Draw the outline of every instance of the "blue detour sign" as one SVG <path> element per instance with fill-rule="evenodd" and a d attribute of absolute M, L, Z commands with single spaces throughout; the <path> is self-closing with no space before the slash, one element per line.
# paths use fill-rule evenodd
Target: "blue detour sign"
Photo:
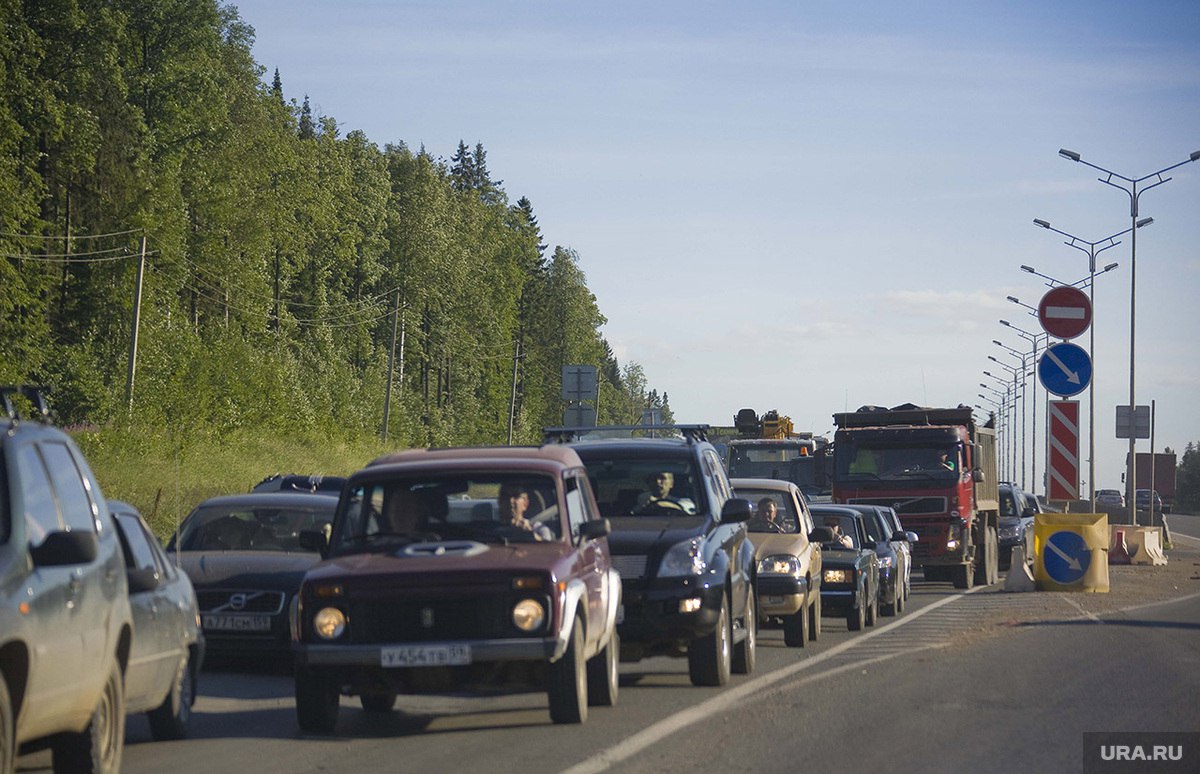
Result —
<path fill-rule="evenodd" d="M 1081 534 L 1074 531 L 1060 531 L 1054 533 L 1047 539 L 1043 556 L 1044 569 L 1049 577 L 1054 581 L 1061 584 L 1072 584 L 1081 580 L 1086 572 L 1091 561 L 1091 550 Z"/>
<path fill-rule="evenodd" d="M 1083 391 L 1090 382 L 1092 374 L 1092 363 L 1087 351 L 1076 345 L 1064 342 L 1050 346 L 1039 360 L 1038 373 L 1040 381 L 1049 392 L 1064 397 L 1070 397 Z"/>

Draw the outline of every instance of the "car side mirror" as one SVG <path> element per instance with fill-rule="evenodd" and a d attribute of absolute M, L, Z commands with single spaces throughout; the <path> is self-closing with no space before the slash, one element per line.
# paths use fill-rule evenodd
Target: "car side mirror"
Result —
<path fill-rule="evenodd" d="M 916 532 L 909 531 L 905 531 L 904 534 L 907 541 L 911 543 L 916 543 L 919 541 L 919 537 Z"/>
<path fill-rule="evenodd" d="M 160 585 L 160 577 L 156 570 L 150 569 L 131 569 L 126 572 L 127 577 L 128 589 L 130 594 L 152 591 Z"/>
<path fill-rule="evenodd" d="M 983 469 L 978 467 L 973 469 L 972 474 L 972 478 L 975 483 L 983 483 L 986 479 Z"/>
<path fill-rule="evenodd" d="M 743 498 L 735 497 L 726 501 L 721 512 L 721 521 L 724 523 L 740 523 L 748 521 L 753 514 L 754 508 L 751 502 Z"/>
<path fill-rule="evenodd" d="M 907 532 L 903 531 L 897 531 L 892 536 L 890 540 L 894 542 L 906 542 L 909 540 Z"/>
<path fill-rule="evenodd" d="M 834 541 L 834 533 L 832 528 L 827 526 L 817 526 L 811 531 L 808 536 L 809 541 L 815 543 L 829 543 Z"/>
<path fill-rule="evenodd" d="M 324 557 L 328 550 L 328 541 L 324 530 L 314 529 L 302 529 L 298 535 L 298 541 L 301 548 L 305 550 L 319 553 Z"/>
<path fill-rule="evenodd" d="M 581 540 L 595 540 L 606 536 L 611 533 L 611 524 L 607 518 L 604 518 L 596 520 L 586 521 L 581 524 L 579 531 Z"/>
<path fill-rule="evenodd" d="M 1037 509 L 1031 506 L 1025 508 L 1023 512 L 1023 516 L 1027 518 L 1031 518 L 1036 516 Z"/>
<path fill-rule="evenodd" d="M 98 540 L 95 534 L 89 531 L 76 530 L 50 532 L 41 544 L 30 549 L 30 554 L 35 565 L 41 567 L 87 564 L 95 560 L 98 554 Z"/>

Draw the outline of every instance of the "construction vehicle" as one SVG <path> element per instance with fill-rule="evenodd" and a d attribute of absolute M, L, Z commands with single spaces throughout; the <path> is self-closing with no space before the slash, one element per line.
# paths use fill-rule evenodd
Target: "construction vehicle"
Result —
<path fill-rule="evenodd" d="M 779 479 L 794 482 L 809 499 L 820 499 L 829 494 L 828 479 L 826 468 L 828 439 L 809 432 L 796 432 L 791 418 L 771 409 L 760 416 L 752 409 L 745 408 L 738 411 L 734 418 L 737 437 L 728 440 L 725 445 L 726 466 L 730 477 Z"/>
<path fill-rule="evenodd" d="M 920 539 L 913 547 L 913 565 L 923 567 L 926 580 L 949 580 L 960 589 L 997 580 L 999 507 L 995 429 L 988 425 L 977 424 L 969 407 L 927 408 L 904 404 L 890 409 L 866 405 L 857 411 L 834 414 L 835 425 L 832 494 L 834 502 L 884 505 L 894 508 L 906 530 L 916 532 Z"/>

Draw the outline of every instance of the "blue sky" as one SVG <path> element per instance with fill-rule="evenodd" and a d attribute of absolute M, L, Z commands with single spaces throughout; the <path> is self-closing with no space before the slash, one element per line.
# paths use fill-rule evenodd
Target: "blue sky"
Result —
<path fill-rule="evenodd" d="M 1002 317 L 1032 333 L 1040 324 L 1005 296 L 1036 306 L 1047 287 L 1020 264 L 1070 283 L 1087 276 L 1087 256 L 1031 222 L 1036 217 L 1092 242 L 1129 227 L 1128 197 L 1056 152 L 1068 147 L 1097 165 L 1134 179 L 1183 160 L 1200 146 L 1200 6 L 1193 2 L 756 2 L 564 3 L 249 0 L 234 4 L 256 32 L 254 55 L 268 81 L 278 67 L 286 95 L 383 145 L 400 141 L 448 159 L 461 140 L 486 147 L 490 171 L 510 196 L 530 198 L 548 244 L 574 248 L 608 322 L 603 331 L 621 361 L 641 363 L 652 385 L 668 394 L 678 421 L 730 424 L 737 408 L 780 409 L 802 429 L 830 432 L 831 413 L 864 405 L 979 403 L 984 369 L 1004 375 L 986 356 L 1008 357 L 991 340 L 1028 350 L 1026 340 L 998 324 Z M 1136 399 L 1157 402 L 1156 449 L 1200 440 L 1200 162 L 1173 171 L 1173 181 L 1142 196 L 1140 215 L 1155 218 L 1137 242 Z M 1127 238 L 1098 261 L 1122 266 L 1096 280 L 1096 486 L 1119 488 L 1127 442 L 1114 439 L 1115 406 L 1129 399 L 1130 245 Z M 1045 471 L 1044 423 L 1038 416 L 1038 473 Z M 1031 450 L 1024 479 L 1033 486 Z"/>

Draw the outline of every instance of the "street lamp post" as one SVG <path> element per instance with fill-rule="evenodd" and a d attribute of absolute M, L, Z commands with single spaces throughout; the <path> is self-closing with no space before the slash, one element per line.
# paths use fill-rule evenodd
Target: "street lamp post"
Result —
<path fill-rule="evenodd" d="M 1096 316 L 1094 294 L 1095 278 L 1117 267 L 1116 263 L 1109 264 L 1100 272 L 1096 272 L 1096 255 L 1121 243 L 1116 238 L 1139 228 L 1152 224 L 1154 218 L 1145 218 L 1138 221 L 1130 228 L 1096 241 L 1088 241 L 1056 228 L 1047 221 L 1040 219 L 1034 219 L 1033 224 L 1069 238 L 1065 244 L 1086 253 L 1089 258 L 1089 275 L 1088 279 L 1089 299 L 1092 310 L 1092 323 L 1089 327 L 1089 356 L 1092 366 L 1092 376 L 1088 386 L 1089 400 L 1089 496 L 1092 512 L 1096 511 L 1095 486 L 1095 391 L 1096 379 L 1095 352 L 1095 336 Z"/>
<path fill-rule="evenodd" d="M 1001 444 L 1001 449 L 1006 448 L 1002 445 L 1009 443 L 1010 434 L 1006 424 L 1006 401 L 997 401 L 993 398 L 983 393 L 977 393 L 977 397 L 990 404 L 992 408 L 988 409 L 978 404 L 974 406 L 984 411 L 990 411 L 991 415 L 996 418 L 996 424 L 998 439 Z M 1000 456 L 1000 476 L 1006 480 L 1012 474 L 1003 470 L 1008 462 L 1007 455 L 1002 452 Z"/>
<path fill-rule="evenodd" d="M 1131 222 L 1130 311 L 1129 415 L 1130 423 L 1126 480 L 1127 502 L 1135 503 L 1130 507 L 1131 523 L 1136 524 L 1136 432 L 1134 418 L 1136 411 L 1135 380 L 1136 288 L 1136 242 L 1139 200 L 1141 194 L 1172 179 L 1162 175 L 1182 165 L 1200 160 L 1200 150 L 1195 151 L 1185 160 L 1138 178 L 1127 177 L 1084 160 L 1079 153 L 1065 149 L 1059 149 L 1059 155 L 1068 160 L 1083 164 L 1104 174 L 1098 181 L 1126 192 L 1129 197 Z M 1140 184 L 1152 179 L 1151 183 L 1139 189 Z"/>
<path fill-rule="evenodd" d="M 1034 483 L 1034 494 L 1038 485 L 1037 462 L 1037 381 L 1034 377 L 1033 396 L 1031 411 L 1032 416 L 1031 423 L 1031 476 Z M 1011 329 L 1031 343 L 1032 349 L 1030 364 L 1034 373 L 1036 373 L 1039 344 L 1048 342 L 1049 334 L 1039 334 L 1031 333 L 1003 319 L 998 322 Z M 1023 368 L 1025 363 L 1023 358 Z"/>
<path fill-rule="evenodd" d="M 1009 366 L 991 356 L 988 356 L 990 360 L 1003 367 L 1009 370 L 1012 378 L 1009 384 L 1005 377 L 998 376 L 987 370 L 982 371 L 985 375 L 990 377 L 1005 385 L 1005 400 L 1007 401 L 1010 394 L 1015 396 L 1018 381 L 1017 376 L 1018 369 Z M 1013 446 L 1014 454 L 1014 464 L 1015 462 L 1015 445 Z M 1005 441 L 1011 440 L 1005 437 Z M 1006 450 L 1002 448 L 1002 454 Z"/>
<path fill-rule="evenodd" d="M 1021 363 L 1020 399 L 1021 403 L 1020 415 L 1021 423 L 1021 440 L 1020 444 L 1021 452 L 1020 475 L 1020 483 L 1023 490 L 1025 486 L 1026 454 L 1026 409 L 1028 405 L 1026 397 L 1026 388 L 1028 363 L 1027 359 L 1028 353 L 1021 352 L 997 340 L 993 340 L 993 343 L 1008 351 L 1010 355 L 1019 359 Z M 1016 408 L 1016 391 L 1014 387 L 1014 411 Z M 1016 465 L 1016 458 L 1014 453 L 1014 468 Z M 1015 422 L 1014 424 L 1014 436 L 1015 434 Z"/>

